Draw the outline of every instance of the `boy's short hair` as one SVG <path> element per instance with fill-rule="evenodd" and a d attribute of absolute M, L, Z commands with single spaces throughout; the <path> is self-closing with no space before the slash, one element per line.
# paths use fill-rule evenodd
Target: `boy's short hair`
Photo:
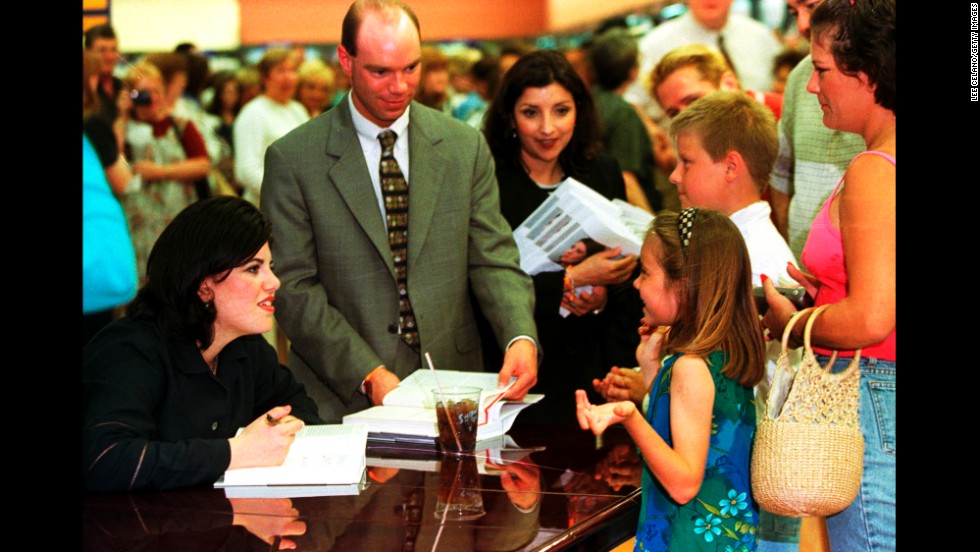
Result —
<path fill-rule="evenodd" d="M 690 66 L 695 68 L 704 79 L 717 87 L 720 86 L 722 74 L 732 70 L 719 52 L 703 44 L 692 44 L 681 46 L 667 53 L 656 65 L 649 75 L 649 91 L 652 97 L 660 101 L 655 89 L 672 74 L 682 68 Z"/>
<path fill-rule="evenodd" d="M 670 126 L 671 137 L 675 140 L 682 134 L 693 133 L 698 136 L 704 149 L 715 163 L 719 161 L 730 151 L 736 151 L 741 155 L 758 190 L 761 194 L 769 184 L 769 179 L 778 151 L 778 143 L 775 118 L 772 111 L 742 91 L 718 91 L 697 100 L 673 119 Z"/>

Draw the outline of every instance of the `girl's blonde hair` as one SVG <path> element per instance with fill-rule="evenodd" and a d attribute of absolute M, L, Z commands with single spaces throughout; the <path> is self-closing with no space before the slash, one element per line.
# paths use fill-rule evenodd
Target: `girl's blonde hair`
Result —
<path fill-rule="evenodd" d="M 655 236 L 661 240 L 663 257 L 658 260 L 665 272 L 669 286 L 678 291 L 679 297 L 678 319 L 671 327 L 664 351 L 696 355 L 706 358 L 712 352 L 720 349 L 726 353 L 728 361 L 723 373 L 745 387 L 754 387 L 765 375 L 765 351 L 764 340 L 752 291 L 750 259 L 743 238 L 734 223 L 725 214 L 707 209 L 695 209 L 688 242 L 683 248 L 677 213 L 666 211 L 658 212 L 645 239 Z"/>

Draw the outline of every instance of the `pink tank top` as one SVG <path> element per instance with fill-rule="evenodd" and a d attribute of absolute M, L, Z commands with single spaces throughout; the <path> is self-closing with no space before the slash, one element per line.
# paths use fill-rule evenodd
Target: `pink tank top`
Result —
<path fill-rule="evenodd" d="M 840 230 L 833 226 L 830 215 L 830 206 L 844 180 L 843 175 L 830 197 L 826 200 L 812 224 L 801 258 L 805 268 L 821 282 L 815 301 L 815 306 L 838 302 L 847 295 L 847 278 L 844 260 L 844 253 Z M 884 341 L 862 348 L 862 356 L 894 361 L 896 360 L 895 346 L 896 332 L 894 329 Z M 877 151 L 864 151 L 857 156 L 869 154 L 877 155 L 886 159 L 895 166 L 895 158 L 885 153 Z M 814 352 L 829 355 L 832 351 L 814 346 Z M 844 357 L 853 356 L 850 352 L 841 351 L 840 356 Z"/>

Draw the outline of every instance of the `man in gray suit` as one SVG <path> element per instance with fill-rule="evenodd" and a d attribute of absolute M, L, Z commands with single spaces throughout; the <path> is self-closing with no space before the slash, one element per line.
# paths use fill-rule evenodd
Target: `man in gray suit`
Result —
<path fill-rule="evenodd" d="M 516 375 L 517 381 L 506 397 L 520 400 L 536 382 L 538 353 L 533 315 L 533 282 L 519 267 L 519 256 L 508 225 L 501 215 L 492 159 L 482 134 L 412 100 L 420 79 L 420 24 L 411 9 L 397 0 L 359 0 L 352 5 L 343 21 L 339 59 L 353 89 L 336 107 L 290 132 L 267 148 L 260 206 L 273 222 L 272 253 L 282 285 L 276 297 L 277 320 L 291 341 L 288 365 L 318 404 L 322 419 L 337 423 L 343 415 L 378 403 L 403 378 L 422 365 L 421 354 L 430 353 L 436 369 L 481 371 L 481 345 L 469 296 L 470 287 L 505 354 L 499 378 L 503 384 Z M 392 218 L 386 206 L 379 166 L 383 153 L 378 134 L 388 128 L 396 133 L 393 155 L 408 184 L 407 266 L 389 241 Z M 407 282 L 396 272 L 407 268 Z"/>

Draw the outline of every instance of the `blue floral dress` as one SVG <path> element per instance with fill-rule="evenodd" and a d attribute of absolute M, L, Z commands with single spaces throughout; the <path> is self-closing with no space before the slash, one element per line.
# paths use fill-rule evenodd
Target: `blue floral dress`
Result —
<path fill-rule="evenodd" d="M 642 503 L 634 551 L 713 551 L 736 552 L 756 550 L 756 535 L 758 519 L 758 508 L 752 497 L 749 468 L 756 421 L 753 390 L 742 386 L 722 374 L 727 358 L 723 351 L 714 351 L 706 358 L 715 386 L 715 398 L 710 441 L 703 482 L 695 498 L 682 506 L 673 500 L 644 463 L 642 478 Z M 669 446 L 673 446 L 670 428 L 670 391 L 672 368 L 680 354 L 674 354 L 665 359 L 652 387 L 647 421 Z"/>

